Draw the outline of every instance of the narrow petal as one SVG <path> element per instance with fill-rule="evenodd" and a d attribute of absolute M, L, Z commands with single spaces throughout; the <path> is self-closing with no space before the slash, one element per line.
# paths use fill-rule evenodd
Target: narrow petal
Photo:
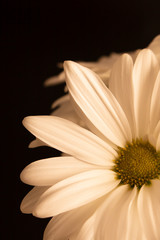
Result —
<path fill-rule="evenodd" d="M 132 57 L 127 54 L 123 54 L 116 62 L 113 66 L 109 83 L 109 88 L 112 92 L 120 104 L 125 113 L 130 125 L 132 132 L 132 138 L 135 138 L 135 125 L 134 110 L 133 91 L 133 81 L 132 77 L 133 65 Z"/>
<path fill-rule="evenodd" d="M 159 102 L 160 94 L 160 70 L 159 72 L 155 82 L 152 94 L 151 100 L 150 117 L 150 132 L 152 133 L 154 130 L 157 124 L 160 119 L 160 106 Z"/>
<path fill-rule="evenodd" d="M 149 45 L 148 48 L 152 50 L 156 56 L 158 60 L 158 61 L 160 65 L 160 35 L 158 35 L 158 37 L 157 35 Z"/>
<path fill-rule="evenodd" d="M 34 209 L 34 207 L 40 197 L 49 187 L 45 187 L 47 186 L 43 187 L 34 187 L 24 198 L 21 203 L 20 208 L 23 213 L 32 213 Z"/>
<path fill-rule="evenodd" d="M 69 121 L 57 117 L 49 116 L 35 116 L 31 117 L 26 117 L 23 121 L 24 126 L 33 134 L 42 141 L 48 145 L 68 154 L 87 162 L 103 166 L 109 166 L 113 165 L 113 159 L 115 158 L 116 154 L 115 150 L 102 140 L 98 137 L 89 131 Z"/>
<path fill-rule="evenodd" d="M 81 109 L 85 116 L 85 121 L 90 122 L 89 127 L 92 126 L 92 131 L 98 132 L 97 130 L 107 139 L 108 139 L 115 144 L 123 147 L 127 141 L 131 141 L 131 133 L 128 121 L 121 107 L 111 92 L 97 75 L 89 69 L 86 68 L 76 63 L 70 61 L 66 61 L 64 65 L 66 76 L 66 80 L 69 91 L 72 97 L 76 103 Z"/>
<path fill-rule="evenodd" d="M 148 49 L 143 49 L 139 54 L 136 60 L 133 71 L 134 91 L 134 106 L 135 110 L 136 130 L 136 136 L 140 138 L 145 138 L 148 132 L 148 126 L 150 115 L 150 110 L 151 98 L 154 84 L 159 70 L 159 66 L 156 58 L 152 51 Z"/>
<path fill-rule="evenodd" d="M 141 237 L 137 238 L 138 234 L 138 230 L 137 228 L 141 229 L 139 225 L 138 224 L 136 212 L 137 211 L 136 204 L 137 190 L 136 186 L 133 190 L 128 189 L 128 185 L 122 185 L 114 190 L 113 192 L 109 194 L 104 202 L 98 210 L 97 208 L 96 220 L 95 224 L 96 228 L 96 232 L 95 237 L 96 240 L 106 239 L 115 240 L 128 240 L 142 239 Z"/>
<path fill-rule="evenodd" d="M 69 238 L 67 239 L 72 239 L 72 237 L 75 232 L 79 232 L 82 226 L 85 222 L 86 220 L 90 218 L 91 215 L 95 212 L 97 208 L 102 202 L 103 198 L 97 200 L 83 206 L 75 209 L 58 215 L 51 219 L 51 220 L 47 226 L 44 233 L 44 240 L 51 240 L 64 239 Z"/>
<path fill-rule="evenodd" d="M 160 209 L 160 180 L 152 180 L 152 182 L 151 186 L 149 186 L 143 185 L 143 186 L 140 191 L 138 199 L 138 208 L 140 220 L 142 227 L 142 229 L 147 237 L 147 239 L 157 240 L 160 239 L 160 213 L 159 215 Z"/>
<path fill-rule="evenodd" d="M 108 170 L 93 170 L 81 173 L 66 179 L 56 184 L 43 194 L 37 203 L 37 205 L 34 211 L 34 215 L 40 217 L 47 217 L 54 216 L 59 214 L 87 204 L 103 196 L 114 189 L 119 183 L 119 181 L 115 179 L 115 175 L 112 171 Z"/>
<path fill-rule="evenodd" d="M 34 148 L 42 146 L 47 146 L 47 144 L 43 142 L 36 138 L 36 139 L 31 142 L 28 147 L 30 148 Z"/>
<path fill-rule="evenodd" d="M 39 186 L 46 186 L 53 185 L 58 182 L 66 178 L 82 172 L 92 170 L 92 169 L 96 169 L 98 167 L 95 165 L 89 164 L 72 157 L 67 156 L 69 157 L 58 157 L 41 160 L 32 163 L 27 166 L 22 172 L 20 176 L 22 181 L 25 183 L 32 185 Z"/>

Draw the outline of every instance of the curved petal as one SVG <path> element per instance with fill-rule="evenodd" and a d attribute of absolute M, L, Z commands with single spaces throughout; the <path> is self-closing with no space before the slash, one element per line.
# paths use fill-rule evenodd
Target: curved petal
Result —
<path fill-rule="evenodd" d="M 60 157 L 50 158 L 33 162 L 26 167 L 25 167 L 20 176 L 21 180 L 26 183 L 31 185 L 40 186 L 46 186 L 53 185 L 58 182 L 61 181 L 66 178 L 82 172 L 87 171 L 94 169 L 98 169 L 96 165 L 88 164 L 75 158 L 71 157 L 67 156 L 69 157 Z"/>
<path fill-rule="evenodd" d="M 160 149 L 160 138 L 159 140 L 160 136 L 159 137 L 160 134 L 160 119 L 156 126 L 154 130 L 152 132 L 150 131 L 148 135 L 148 138 L 150 142 L 156 149 L 156 151 L 159 151 Z"/>
<path fill-rule="evenodd" d="M 153 89 L 154 84 L 159 70 L 159 66 L 156 58 L 152 51 L 148 49 L 143 49 L 145 50 L 140 51 L 136 60 L 133 70 L 133 79 L 134 85 L 133 83 L 134 91 L 134 108 L 135 112 L 136 128 L 136 136 L 139 138 L 145 138 L 148 132 L 148 127 L 149 121 L 151 97 Z"/>
<path fill-rule="evenodd" d="M 97 75 L 89 69 L 86 68 L 74 62 L 68 61 L 64 63 L 64 67 L 66 75 L 66 80 L 69 91 L 72 97 L 76 103 L 81 109 L 85 115 L 85 121 L 90 122 L 94 128 L 100 132 L 105 138 L 110 140 L 115 144 L 122 147 L 124 146 L 126 142 L 131 140 L 131 131 L 129 126 L 128 121 L 121 107 L 111 92 Z M 92 128 L 93 132 L 95 130 Z"/>
<path fill-rule="evenodd" d="M 155 37 L 152 41 L 147 48 L 151 49 L 153 51 L 157 58 L 160 65 L 160 35 L 159 35 Z"/>
<path fill-rule="evenodd" d="M 23 121 L 24 126 L 33 134 L 42 141 L 48 145 L 58 149 L 59 150 L 87 162 L 103 166 L 109 166 L 113 165 L 113 160 L 117 154 L 115 150 L 102 140 L 98 137 L 89 131 L 77 125 L 72 122 L 54 116 L 34 116 L 30 117 L 26 117 Z"/>
<path fill-rule="evenodd" d="M 160 70 L 159 72 L 155 82 L 152 94 L 151 100 L 150 117 L 150 132 L 152 133 L 154 130 L 157 124 L 160 119 L 160 106 L 159 102 L 160 94 Z"/>
<path fill-rule="evenodd" d="M 82 226 L 85 222 L 86 220 L 90 218 L 90 217 L 96 210 L 98 206 L 102 203 L 103 199 L 102 197 L 101 199 L 99 199 L 90 203 L 75 209 L 58 215 L 51 219 L 45 230 L 44 235 L 44 240 L 48 240 L 67 239 L 65 238 L 71 239 L 75 232 L 79 232 Z"/>
<path fill-rule="evenodd" d="M 94 214 L 89 218 L 87 219 L 81 228 L 76 235 L 75 239 L 74 237 L 73 239 L 80 240 L 92 240 L 96 239 L 94 237 L 94 228 L 95 216 Z"/>
<path fill-rule="evenodd" d="M 49 146 L 47 144 L 43 142 L 36 138 L 35 140 L 31 141 L 28 147 L 30 148 L 34 148 L 42 146 Z"/>
<path fill-rule="evenodd" d="M 20 208 L 23 213 L 32 213 L 35 206 L 35 205 L 40 197 L 49 187 L 45 186 L 46 187 L 34 187 L 24 198 L 21 203 Z"/>
<path fill-rule="evenodd" d="M 82 173 L 81 173 L 66 179 L 58 183 L 53 186 L 41 196 L 34 211 L 34 215 L 40 217 L 47 217 L 54 216 L 59 214 L 73 209 L 82 206 L 103 196 L 112 190 L 119 184 L 119 180 L 116 180 L 114 172 L 107 170 L 92 170 Z"/>
<path fill-rule="evenodd" d="M 144 185 L 143 186 L 140 191 L 138 199 L 138 207 L 139 215 L 142 227 L 143 230 L 148 240 L 149 239 L 156 240 L 160 239 L 160 213 L 159 215 L 160 209 L 160 180 L 152 180 L 152 184 L 148 186 Z"/>
<path fill-rule="evenodd" d="M 132 77 L 133 65 L 132 57 L 127 54 L 123 54 L 116 62 L 113 66 L 110 78 L 109 84 L 109 88 L 112 92 L 120 104 L 125 113 L 130 125 L 132 132 L 132 138 L 135 138 L 135 123 L 134 110 L 133 91 L 133 81 Z"/>
<path fill-rule="evenodd" d="M 137 216 L 136 214 L 137 210 L 136 203 L 137 193 L 137 189 L 136 187 L 132 190 L 129 189 L 127 185 L 122 185 L 109 194 L 106 199 L 102 205 L 99 209 L 97 209 L 96 221 L 95 226 L 96 226 L 96 230 L 95 239 L 98 240 L 104 239 L 117 240 L 128 240 L 143 239 L 141 238 L 142 237 L 138 238 L 137 237 L 139 233 L 138 227 L 141 231 L 141 229 L 137 221 Z"/>

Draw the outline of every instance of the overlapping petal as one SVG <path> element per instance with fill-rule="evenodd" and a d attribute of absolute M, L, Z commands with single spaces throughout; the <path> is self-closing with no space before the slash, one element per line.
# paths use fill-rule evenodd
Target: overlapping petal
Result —
<path fill-rule="evenodd" d="M 132 58 L 127 54 L 123 54 L 116 62 L 113 66 L 109 83 L 109 88 L 112 92 L 120 104 L 124 111 L 126 115 L 130 125 L 132 132 L 132 138 L 135 138 L 135 122 L 134 109 L 133 90 L 133 77 L 132 79 L 133 63 Z"/>
<path fill-rule="evenodd" d="M 104 84 L 100 78 L 94 73 L 90 70 L 84 67 L 83 67 L 76 63 L 70 61 L 66 61 L 64 65 L 66 76 L 66 80 L 69 91 L 72 97 L 76 103 L 81 109 L 86 116 L 85 120 L 89 121 L 92 126 L 97 130 L 107 139 L 108 139 L 115 144 L 122 147 L 125 145 L 126 141 L 130 141 L 132 137 L 130 127 L 127 119 L 121 107 L 116 99 L 108 88 Z M 92 128 L 93 132 L 95 130 Z"/>
<path fill-rule="evenodd" d="M 80 232 L 80 230 L 83 224 L 85 224 L 85 223 L 96 210 L 99 205 L 104 201 L 104 198 L 101 198 L 97 200 L 85 205 L 70 211 L 60 214 L 59 215 L 52 218 L 46 228 L 44 234 L 44 240 L 48 240 L 67 239 L 65 238 L 72 239 L 73 236 L 73 240 L 75 235 L 75 233 L 77 237 L 77 232 Z"/>
<path fill-rule="evenodd" d="M 115 150 L 111 146 L 89 131 L 67 120 L 56 117 L 50 116 L 33 116 L 31 117 L 26 117 L 23 121 L 24 126 L 33 134 L 42 141 L 48 145 L 56 148 L 61 151 L 69 154 L 86 162 L 87 162 L 103 166 L 113 166 L 113 160 L 117 154 Z"/>
<path fill-rule="evenodd" d="M 20 208 L 23 213 L 32 213 L 34 208 L 34 207 L 42 194 L 50 187 L 47 186 L 43 186 L 45 187 L 34 187 L 24 198 L 21 203 Z"/>
<path fill-rule="evenodd" d="M 154 130 L 157 124 L 160 119 L 160 106 L 159 102 L 160 96 L 160 70 L 159 72 L 154 85 L 152 94 L 151 99 L 150 117 L 150 132 L 152 133 Z"/>
<path fill-rule="evenodd" d="M 84 162 L 72 157 L 66 156 L 68 157 L 56 157 L 37 161 L 30 164 L 22 171 L 21 176 L 20 176 L 22 181 L 28 184 L 38 186 L 48 186 L 53 185 L 58 182 L 66 178 L 74 175 L 79 173 L 98 168 L 98 166 Z"/>
<path fill-rule="evenodd" d="M 143 185 L 139 193 L 138 198 L 138 208 L 141 225 L 144 232 L 146 236 L 147 240 L 153 239 L 151 240 L 156 240 L 160 239 L 160 227 L 159 229 L 160 223 L 160 213 L 159 215 L 160 209 L 160 180 L 158 179 L 154 180 L 152 180 L 152 185 L 150 186 Z"/>
<path fill-rule="evenodd" d="M 33 213 L 35 216 L 42 217 L 47 217 L 54 216 L 78 207 L 82 206 L 103 196 L 114 189 L 118 185 L 120 181 L 115 179 L 115 175 L 112 171 L 108 170 L 89 170 L 91 171 L 84 172 L 71 177 L 64 180 L 58 183 L 51 187 L 42 195 L 37 203 Z"/>
<path fill-rule="evenodd" d="M 148 125 L 150 118 L 150 106 L 152 93 L 155 81 L 156 80 L 159 69 L 159 65 L 157 60 L 155 56 L 152 51 L 148 49 L 143 49 L 139 54 L 135 62 L 133 70 L 133 77 L 134 85 L 133 83 L 134 97 L 134 109 L 135 113 L 136 129 L 136 136 L 139 138 L 146 138 L 146 137 L 148 133 Z"/>

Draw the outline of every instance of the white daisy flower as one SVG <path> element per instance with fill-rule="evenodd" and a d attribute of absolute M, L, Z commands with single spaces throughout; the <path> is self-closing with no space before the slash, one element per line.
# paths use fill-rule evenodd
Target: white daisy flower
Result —
<path fill-rule="evenodd" d="M 68 89 L 75 108 L 88 127 L 88 130 L 70 121 L 54 116 L 33 116 L 25 118 L 23 122 L 24 126 L 42 142 L 69 155 L 41 160 L 34 162 L 25 168 L 21 174 L 22 181 L 35 187 L 23 200 L 21 206 L 22 213 L 30 213 L 40 218 L 53 217 L 46 228 L 44 235 L 44 240 L 57 240 L 61 239 L 84 240 L 160 240 L 160 234 L 160 181 L 159 177 L 160 173 L 160 106 L 159 102 L 160 90 L 160 68 L 156 57 L 152 51 L 147 48 L 139 52 L 134 64 L 130 55 L 126 54 L 122 55 L 113 66 L 109 87 L 106 86 L 97 74 L 75 62 L 67 61 L 64 65 Z"/>

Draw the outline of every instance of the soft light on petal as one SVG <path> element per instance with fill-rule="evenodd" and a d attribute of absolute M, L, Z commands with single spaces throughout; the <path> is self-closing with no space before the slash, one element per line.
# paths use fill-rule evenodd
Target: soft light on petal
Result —
<path fill-rule="evenodd" d="M 33 134 L 42 141 L 48 145 L 52 147 L 56 148 L 61 151 L 69 154 L 84 161 L 95 164 L 103 166 L 113 166 L 113 160 L 117 154 L 113 148 L 98 137 L 89 131 L 77 125 L 72 122 L 57 117 L 49 116 L 33 116 L 31 117 L 26 117 L 23 121 L 24 126 Z"/>
<path fill-rule="evenodd" d="M 130 125 L 132 132 L 132 138 L 135 138 L 135 126 L 134 109 L 133 90 L 133 78 L 132 80 L 133 63 L 132 58 L 127 54 L 123 54 L 116 62 L 113 66 L 109 83 L 109 88 L 112 92 L 120 104 L 124 111 L 126 115 Z"/>
<path fill-rule="evenodd" d="M 141 228 L 138 223 L 138 218 L 136 214 L 136 208 L 137 189 L 136 186 L 133 190 L 129 189 L 127 185 L 122 185 L 115 189 L 113 192 L 109 193 L 104 202 L 97 211 L 96 216 L 96 224 L 95 222 L 96 230 L 95 239 L 98 240 L 104 239 L 117 240 L 128 240 L 142 239 L 143 232 L 141 230 L 141 235 L 139 231 Z"/>
<path fill-rule="evenodd" d="M 72 239 L 73 234 L 76 232 L 76 236 L 77 236 L 77 232 L 79 232 L 82 226 L 85 222 L 88 218 L 89 219 L 92 214 L 96 211 L 97 207 L 101 204 L 104 199 L 102 198 L 99 199 L 83 206 L 67 212 L 60 214 L 59 215 L 52 218 L 46 228 L 44 234 L 44 240 L 63 239 L 69 238 L 67 239 Z"/>
<path fill-rule="evenodd" d="M 36 204 L 40 197 L 49 187 L 43 186 L 45 187 L 34 187 L 24 198 L 21 203 L 20 208 L 23 213 L 32 213 L 34 209 L 35 204 Z"/>
<path fill-rule="evenodd" d="M 56 184 L 43 194 L 40 198 L 34 211 L 33 215 L 40 217 L 47 217 L 54 216 L 59 214 L 73 209 L 82 206 L 103 196 L 114 189 L 118 185 L 120 181 L 115 179 L 115 175 L 112 171 L 108 170 L 89 170 L 91 171 L 84 172 L 71 177 L 64 180 Z"/>
<path fill-rule="evenodd" d="M 53 185 L 58 182 L 66 178 L 79 173 L 98 168 L 96 165 L 88 164 L 75 158 L 71 157 L 67 156 L 69 157 L 56 157 L 37 161 L 30 164 L 23 170 L 20 176 L 21 180 L 22 181 L 28 184 L 38 186 L 46 186 Z"/>
<path fill-rule="evenodd" d="M 140 191 L 138 199 L 138 208 L 140 220 L 141 221 L 142 229 L 144 232 L 148 240 L 149 239 L 156 240 L 160 239 L 160 213 L 160 180 L 152 180 L 151 186 L 149 185 L 150 186 L 143 185 L 143 186 Z"/>
<path fill-rule="evenodd" d="M 143 49 L 139 54 L 137 58 L 133 69 L 134 93 L 134 106 L 135 110 L 136 130 L 136 136 L 140 138 L 145 138 L 148 132 L 148 126 L 150 115 L 150 110 L 151 98 L 154 85 L 159 69 L 159 65 L 157 60 L 155 56 L 152 51 L 148 49 Z"/>
<path fill-rule="evenodd" d="M 131 131 L 129 126 L 128 121 L 121 107 L 116 99 L 108 88 L 104 84 L 100 78 L 95 73 L 88 69 L 76 63 L 70 61 L 64 62 L 64 67 L 66 75 L 66 80 L 70 94 L 78 106 L 83 112 L 86 117 L 85 120 L 89 121 L 94 128 L 100 132 L 105 138 L 110 140 L 115 144 L 123 147 L 127 141 L 131 140 Z M 92 128 L 93 132 L 95 130 Z"/>

